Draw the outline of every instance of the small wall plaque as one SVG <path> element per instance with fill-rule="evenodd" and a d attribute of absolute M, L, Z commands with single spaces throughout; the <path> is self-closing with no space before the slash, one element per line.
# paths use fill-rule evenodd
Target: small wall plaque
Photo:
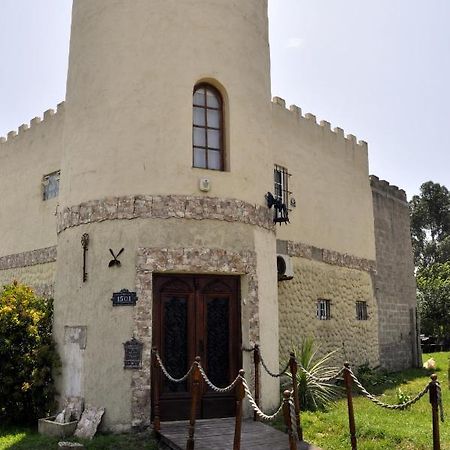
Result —
<path fill-rule="evenodd" d="M 126 289 L 124 289 L 117 293 L 114 293 L 112 299 L 113 306 L 135 306 L 138 299 L 136 292 L 131 292 Z"/>
<path fill-rule="evenodd" d="M 140 369 L 142 366 L 142 354 L 143 344 L 138 341 L 133 337 L 133 339 L 124 343 L 124 369 Z"/>

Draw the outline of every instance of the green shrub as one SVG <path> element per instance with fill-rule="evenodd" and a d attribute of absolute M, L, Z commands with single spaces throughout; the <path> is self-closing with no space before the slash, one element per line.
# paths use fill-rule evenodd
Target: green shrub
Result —
<path fill-rule="evenodd" d="M 378 368 L 371 368 L 368 363 L 360 365 L 357 369 L 357 375 L 359 380 L 364 387 L 368 388 L 373 387 L 384 386 L 387 384 L 392 384 L 393 380 L 389 376 L 386 371 L 381 370 Z"/>
<path fill-rule="evenodd" d="M 60 365 L 52 336 L 52 301 L 36 296 L 30 288 L 15 281 L 13 284 L 4 286 L 0 292 L 0 422 L 28 423 L 47 415 L 54 406 L 55 391 L 53 375 L 53 370 Z"/>

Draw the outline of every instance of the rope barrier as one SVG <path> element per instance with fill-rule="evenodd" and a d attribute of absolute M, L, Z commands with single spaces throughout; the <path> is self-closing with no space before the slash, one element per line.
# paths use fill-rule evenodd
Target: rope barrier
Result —
<path fill-rule="evenodd" d="M 196 362 L 197 365 L 203 378 L 208 386 L 213 390 L 218 393 L 225 393 L 230 391 L 236 386 L 237 382 L 242 378 L 239 374 L 232 383 L 228 386 L 224 388 L 220 388 L 214 385 L 210 380 L 206 374 L 202 366 Z"/>
<path fill-rule="evenodd" d="M 381 407 L 386 409 L 397 410 L 404 410 L 410 406 L 418 402 L 429 390 L 429 385 L 428 385 L 412 399 L 410 401 L 400 404 L 396 405 L 384 403 L 379 400 L 373 395 L 368 392 L 361 383 L 351 369 L 349 369 L 349 373 L 356 386 L 357 386 L 364 396 L 375 404 Z"/>
<path fill-rule="evenodd" d="M 285 367 L 282 371 L 278 373 L 274 373 L 270 371 L 263 358 L 261 352 L 260 354 L 260 360 L 262 365 L 265 370 L 270 376 L 274 378 L 278 378 L 285 374 L 286 374 L 287 371 L 289 367 L 289 360 L 287 363 Z"/>
<path fill-rule="evenodd" d="M 291 430 L 294 437 L 297 441 L 299 439 L 297 431 L 297 419 L 298 421 L 297 416 L 295 409 L 295 405 L 292 396 L 292 394 L 289 400 L 290 413 L 291 425 Z"/>
<path fill-rule="evenodd" d="M 159 354 L 157 351 L 151 350 L 155 353 L 156 359 L 163 373 L 171 382 L 180 383 L 186 380 L 190 375 L 195 367 L 198 367 L 202 377 L 208 386 L 214 391 L 218 393 L 224 393 L 229 392 L 234 389 L 238 382 L 241 381 L 243 385 L 245 393 L 253 409 L 260 418 L 270 421 L 276 418 L 282 410 L 283 402 L 274 414 L 270 415 L 265 414 L 258 406 L 252 395 L 246 379 L 240 375 L 235 378 L 231 384 L 223 388 L 216 386 L 208 377 L 204 369 L 200 363 L 196 361 L 191 365 L 187 373 L 180 378 L 176 378 L 171 375 L 163 363 Z M 404 410 L 418 402 L 429 390 L 429 384 L 412 399 L 404 403 L 395 405 L 382 402 L 375 396 L 368 392 L 351 369 L 348 369 L 350 376 L 357 387 L 366 398 L 378 406 L 386 409 L 395 410 Z M 316 377 L 306 370 L 300 363 L 298 366 L 305 375 L 316 382 L 324 383 L 332 381 L 341 376 L 345 370 L 345 366 L 330 377 Z M 441 422 L 444 422 L 445 418 L 442 399 L 442 390 L 439 382 L 436 382 L 438 395 L 438 402 Z M 289 367 L 289 361 L 283 371 L 276 374 L 270 371 L 261 355 L 260 356 L 261 364 L 267 373 L 272 377 L 277 378 L 286 373 Z M 292 423 L 296 423 L 295 405 L 291 397 L 290 402 L 290 411 Z M 254 351 L 255 348 L 251 349 L 243 348 L 243 351 Z M 296 427 L 293 427 L 293 432 L 297 434 Z"/>
<path fill-rule="evenodd" d="M 250 404 L 253 409 L 261 419 L 268 421 L 274 420 L 281 412 L 283 408 L 283 402 L 281 402 L 281 404 L 275 413 L 271 415 L 266 414 L 259 408 L 250 391 L 250 389 L 245 378 L 238 376 L 241 378 L 242 384 L 244 388 L 245 393 L 248 399 Z"/>
<path fill-rule="evenodd" d="M 324 378 L 317 377 L 312 374 L 305 369 L 301 364 L 298 364 L 298 368 L 308 377 L 312 380 L 318 383 L 325 383 L 330 382 L 336 379 L 342 375 L 345 369 L 343 366 L 338 372 L 329 377 L 322 377 Z"/>
<path fill-rule="evenodd" d="M 186 380 L 189 376 L 194 368 L 196 364 L 196 362 L 193 363 L 190 367 L 187 373 L 182 377 L 177 379 L 170 375 L 170 374 L 167 369 L 164 365 L 162 361 L 158 352 L 154 352 L 158 363 L 164 375 L 172 382 L 176 383 L 180 383 Z"/>

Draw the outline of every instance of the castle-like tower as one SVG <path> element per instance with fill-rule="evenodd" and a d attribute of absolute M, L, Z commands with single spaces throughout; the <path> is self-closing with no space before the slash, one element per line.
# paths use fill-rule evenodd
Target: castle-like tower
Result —
<path fill-rule="evenodd" d="M 355 366 L 365 363 L 398 369 L 419 363 L 415 289 L 406 194 L 374 176 L 369 182 L 367 143 L 309 114 L 277 97 L 271 101 L 267 0 L 74 0 L 67 99 L 54 110 L 0 139 L 0 189 L 3 199 L 0 211 L 0 285 L 16 279 L 34 287 L 40 294 L 54 297 L 54 334 L 62 361 L 59 389 L 62 398 L 81 395 L 87 403 L 105 407 L 104 428 L 119 431 L 151 424 L 156 392 L 160 392 L 160 410 L 163 421 L 188 417 L 190 398 L 190 383 L 174 384 L 163 380 L 151 357 L 154 346 L 173 377 L 182 377 L 198 354 L 212 382 L 223 387 L 233 380 L 242 366 L 252 381 L 251 355 L 243 349 L 259 343 L 266 365 L 274 372 L 286 363 L 290 350 L 311 336 L 324 352 L 335 350 L 336 365 L 348 360 Z M 234 395 L 217 394 L 204 388 L 200 409 L 201 418 L 234 414 Z M 279 404 L 279 383 L 262 370 L 261 405 L 265 411 Z M 278 210 L 269 209 L 268 198 L 274 201 Z"/>
<path fill-rule="evenodd" d="M 190 275 L 183 292 L 202 297 L 189 319 L 182 316 L 176 325 L 189 335 L 185 350 L 173 345 L 172 352 L 187 352 L 191 361 L 197 353 L 210 360 L 204 339 L 225 339 L 235 356 L 228 363 L 236 373 L 241 364 L 240 343 L 260 342 L 272 367 L 278 366 L 277 293 L 274 265 L 275 239 L 264 195 L 273 189 L 273 166 L 268 133 L 271 113 L 267 2 L 260 0 L 215 0 L 211 1 L 141 0 L 131 2 L 119 0 L 74 0 L 64 135 L 64 148 L 59 209 L 58 264 L 55 289 L 55 329 L 58 342 L 63 345 L 62 393 L 84 396 L 92 403 L 106 405 L 107 419 L 117 425 L 148 423 L 150 416 L 150 345 L 169 345 L 171 330 L 155 329 L 152 314 L 166 314 L 155 310 L 154 272 Z M 193 93 L 196 86 L 216 88 L 222 104 L 222 166 L 217 170 L 201 169 L 193 158 Z M 143 370 L 131 373 L 123 370 L 122 343 L 134 337 L 144 344 Z M 209 298 L 231 274 L 241 276 L 235 305 L 214 307 Z M 123 289 L 137 292 L 137 307 L 112 307 L 111 295 Z M 83 324 L 88 339 L 85 349 L 74 347 L 67 328 Z M 86 283 L 78 276 L 83 234 L 89 234 Z M 221 312 L 225 321 L 230 314 L 230 326 L 215 338 L 208 322 Z M 265 405 L 276 403 L 278 395 L 272 380 L 263 379 Z M 110 248 L 117 252 L 124 247 L 120 270 L 108 267 Z M 207 287 L 197 275 L 223 275 L 206 279 L 217 285 Z M 161 300 L 170 317 L 183 306 L 173 304 L 173 311 Z"/>

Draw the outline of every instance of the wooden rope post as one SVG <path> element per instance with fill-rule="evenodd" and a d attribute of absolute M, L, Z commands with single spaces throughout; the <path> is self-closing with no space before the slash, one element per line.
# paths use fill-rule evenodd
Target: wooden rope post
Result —
<path fill-rule="evenodd" d="M 201 359 L 198 355 L 195 359 L 197 363 L 193 369 L 191 377 L 192 383 L 192 395 L 190 417 L 189 430 L 189 434 L 187 442 L 186 450 L 194 450 L 195 442 L 194 435 L 195 437 L 195 426 L 197 414 L 198 406 L 200 402 L 201 391 L 202 385 L 202 377 L 199 366 Z"/>
<path fill-rule="evenodd" d="M 235 430 L 234 439 L 233 450 L 240 450 L 241 444 L 242 419 L 243 415 L 243 401 L 245 397 L 245 392 L 242 379 L 240 379 L 237 384 L 235 389 L 236 395 L 236 407 Z M 243 379 L 245 376 L 245 371 L 240 369 L 239 374 Z"/>
<path fill-rule="evenodd" d="M 429 396 L 432 409 L 432 416 L 433 438 L 433 450 L 441 450 L 440 442 L 439 421 L 439 397 L 437 381 L 437 375 L 433 374 L 431 377 L 431 381 L 429 385 Z"/>
<path fill-rule="evenodd" d="M 352 378 L 350 372 L 350 365 L 347 361 L 344 365 L 344 377 L 346 389 L 348 408 L 349 427 L 351 440 L 351 446 L 352 450 L 357 450 L 356 430 L 354 412 L 352 394 Z"/>
<path fill-rule="evenodd" d="M 160 380 L 160 368 L 156 357 L 157 349 L 158 348 L 154 347 L 152 353 L 152 366 L 153 370 L 151 376 L 151 382 L 153 394 L 153 409 L 154 407 L 153 416 L 153 428 L 155 432 L 159 432 L 161 428 L 160 423 L 160 394 L 159 390 Z"/>
<path fill-rule="evenodd" d="M 258 344 L 255 344 L 253 354 L 254 359 L 255 381 L 255 401 L 258 407 L 260 407 L 260 361 L 261 363 L 260 349 Z M 256 412 L 254 410 L 254 421 L 258 421 L 260 419 L 259 418 Z"/>
<path fill-rule="evenodd" d="M 284 399 L 283 400 L 283 413 L 286 426 L 288 431 L 289 443 L 289 450 L 297 450 L 297 441 L 293 431 L 295 426 L 291 420 L 291 404 L 290 406 L 291 393 L 289 390 L 285 390 L 283 394 Z"/>
<path fill-rule="evenodd" d="M 290 360 L 289 364 L 292 377 L 293 389 L 294 407 L 295 405 L 296 421 L 297 433 L 300 441 L 303 441 L 303 431 L 301 426 L 300 413 L 300 402 L 298 388 L 298 382 L 297 377 L 298 369 L 298 365 L 295 354 L 294 352 L 290 352 Z"/>

